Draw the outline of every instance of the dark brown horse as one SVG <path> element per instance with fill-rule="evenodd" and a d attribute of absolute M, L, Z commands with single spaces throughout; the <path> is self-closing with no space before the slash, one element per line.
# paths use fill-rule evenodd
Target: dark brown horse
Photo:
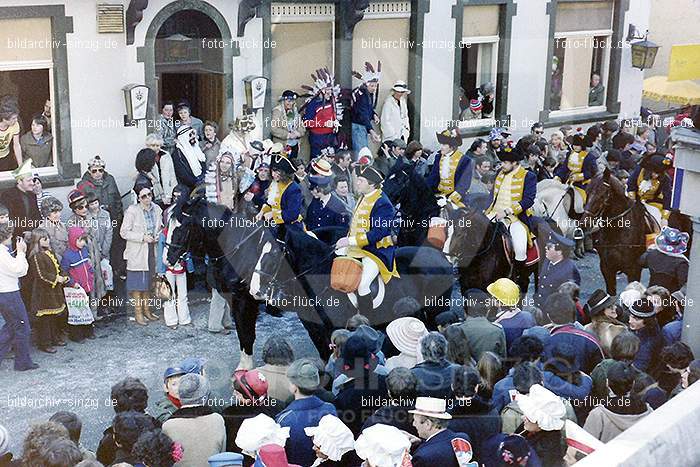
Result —
<path fill-rule="evenodd" d="M 616 295 L 616 277 L 618 271 L 626 274 L 628 281 L 639 281 L 641 274 L 640 257 L 646 249 L 645 241 L 646 225 L 646 210 L 642 203 L 633 201 L 626 196 L 624 184 L 606 169 L 604 173 L 592 180 L 587 189 L 587 200 L 582 221 L 584 229 L 595 234 L 594 245 L 598 252 L 601 272 L 605 280 L 607 292 L 612 295 Z"/>

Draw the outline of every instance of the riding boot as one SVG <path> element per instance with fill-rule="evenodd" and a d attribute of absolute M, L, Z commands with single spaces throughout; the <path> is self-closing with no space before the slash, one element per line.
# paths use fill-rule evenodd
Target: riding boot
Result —
<path fill-rule="evenodd" d="M 529 273 L 528 269 L 526 265 L 526 261 L 514 261 L 514 280 L 520 289 L 521 296 L 526 296 L 528 291 L 529 285 Z"/>
<path fill-rule="evenodd" d="M 147 326 L 148 322 L 145 318 L 143 312 L 143 303 L 141 295 L 141 292 L 130 292 L 131 297 L 133 301 L 134 306 L 135 320 L 138 325 Z"/>
<path fill-rule="evenodd" d="M 369 317 L 372 310 L 373 312 L 373 301 L 371 292 L 363 296 L 357 295 L 358 303 L 358 313 Z"/>

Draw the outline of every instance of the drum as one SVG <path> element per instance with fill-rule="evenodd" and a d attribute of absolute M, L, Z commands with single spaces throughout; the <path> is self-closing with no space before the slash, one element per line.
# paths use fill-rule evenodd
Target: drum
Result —
<path fill-rule="evenodd" d="M 333 260 L 331 272 L 331 288 L 340 292 L 347 293 L 354 293 L 358 288 L 360 283 L 362 272 L 362 263 L 357 259 L 345 256 L 339 256 Z"/>
<path fill-rule="evenodd" d="M 444 246 L 447 239 L 447 222 L 444 218 L 436 217 L 431 218 L 427 236 L 427 240 L 431 245 L 440 250 L 442 250 Z"/>

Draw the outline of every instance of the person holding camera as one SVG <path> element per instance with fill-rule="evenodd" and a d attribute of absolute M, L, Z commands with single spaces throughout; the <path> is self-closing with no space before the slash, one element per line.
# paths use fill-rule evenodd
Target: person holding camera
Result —
<path fill-rule="evenodd" d="M 15 352 L 14 369 L 18 371 L 24 371 L 36 369 L 38 365 L 32 361 L 30 354 L 30 328 L 28 315 L 20 294 L 19 278 L 27 274 L 29 266 L 26 257 L 27 245 L 22 237 L 16 237 L 16 255 L 12 255 L 11 248 L 13 236 L 13 227 L 9 224 L 0 224 L 0 312 L 5 322 L 0 331 L 0 363 L 4 358 L 7 352 L 13 347 Z"/>

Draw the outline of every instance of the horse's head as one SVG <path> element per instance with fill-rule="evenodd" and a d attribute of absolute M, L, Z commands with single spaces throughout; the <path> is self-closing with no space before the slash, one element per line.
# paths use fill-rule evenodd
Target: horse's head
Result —
<path fill-rule="evenodd" d="M 189 250 L 189 246 L 193 229 L 196 228 L 196 220 L 192 213 L 197 205 L 202 202 L 202 198 L 196 191 L 189 197 L 183 196 L 178 199 L 173 210 L 171 222 L 166 243 L 166 259 L 168 264 L 172 265 L 182 258 Z"/>
<path fill-rule="evenodd" d="M 605 210 L 610 207 L 611 203 L 616 200 L 626 199 L 625 188 L 621 181 L 612 175 L 611 171 L 606 168 L 603 174 L 591 180 L 586 190 L 587 196 L 583 219 L 585 225 L 587 225 L 586 221 L 590 221 L 601 217 Z"/>
<path fill-rule="evenodd" d="M 405 190 L 411 177 L 407 172 L 405 168 L 400 168 L 402 169 L 392 173 L 383 183 L 382 189 L 393 204 L 399 204 L 402 198 L 404 190 Z"/>
<path fill-rule="evenodd" d="M 453 237 L 450 244 L 449 253 L 452 256 L 460 259 L 466 256 L 472 256 L 478 252 L 483 242 L 491 223 L 489 219 L 481 212 L 471 207 L 468 207 L 463 209 L 459 209 L 456 216 L 453 217 L 454 227 Z"/>

